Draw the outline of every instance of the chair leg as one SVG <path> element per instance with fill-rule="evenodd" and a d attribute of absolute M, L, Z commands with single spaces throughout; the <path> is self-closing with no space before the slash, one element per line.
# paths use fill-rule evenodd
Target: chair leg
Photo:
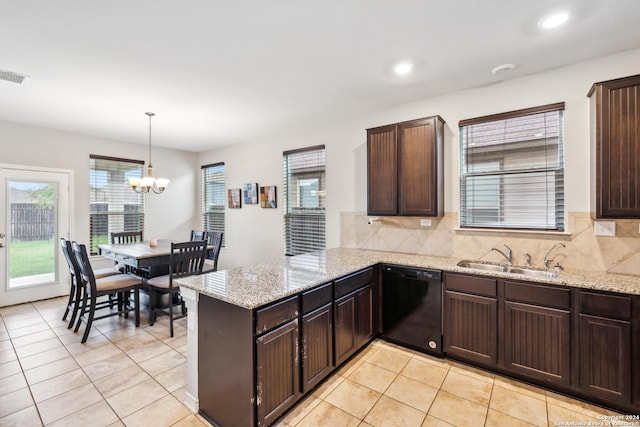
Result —
<path fill-rule="evenodd" d="M 63 321 L 65 321 L 70 311 L 71 304 L 74 303 L 75 293 L 75 285 L 73 282 L 73 277 L 71 280 L 71 285 L 68 302 L 67 305 L 65 312 L 62 318 Z M 77 304 L 74 304 L 74 308 L 75 306 Z"/>
<path fill-rule="evenodd" d="M 156 317 L 155 308 L 156 310 L 156 301 L 158 297 L 158 293 L 157 293 L 152 289 L 150 288 L 148 293 L 149 297 L 149 325 L 152 326 L 154 325 Z"/>
<path fill-rule="evenodd" d="M 87 302 L 88 296 L 86 290 L 84 290 L 83 294 L 83 298 L 81 310 L 80 310 L 76 325 L 74 329 L 74 333 L 78 331 L 83 317 L 87 311 L 86 306 L 87 308 Z"/>
<path fill-rule="evenodd" d="M 72 328 L 78 314 L 80 307 L 82 297 L 82 293 L 83 287 L 76 284 L 74 286 L 74 298 L 75 300 L 72 315 L 67 328 L 69 329 Z"/>
<path fill-rule="evenodd" d="M 118 311 L 121 312 L 126 308 L 128 308 L 128 291 L 118 292 Z M 124 318 L 127 319 L 129 314 L 128 311 L 123 313 Z"/>
<path fill-rule="evenodd" d="M 89 335 L 93 320 L 94 319 L 96 303 L 96 296 L 92 294 L 91 299 L 91 304 L 89 314 L 87 321 L 85 330 L 81 343 L 85 343 L 86 342 Z"/>
<path fill-rule="evenodd" d="M 174 309 L 173 300 L 173 294 L 170 294 L 169 314 L 170 319 L 170 337 L 173 337 L 174 335 L 173 324 L 173 307 Z"/>
<path fill-rule="evenodd" d="M 140 322 L 140 312 L 139 293 L 139 289 L 137 288 L 135 289 L 134 290 L 134 302 L 135 322 L 135 326 L 139 328 Z"/>

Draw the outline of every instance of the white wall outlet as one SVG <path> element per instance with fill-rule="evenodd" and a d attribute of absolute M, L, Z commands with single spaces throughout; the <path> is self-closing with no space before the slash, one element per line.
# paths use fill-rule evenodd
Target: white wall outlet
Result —
<path fill-rule="evenodd" d="M 432 223 L 431 219 L 421 219 L 420 222 L 420 226 L 423 227 L 429 227 L 433 224 Z"/>
<path fill-rule="evenodd" d="M 615 236 L 615 222 L 611 221 L 594 221 L 594 235 L 599 236 L 607 236 L 611 237 Z"/>

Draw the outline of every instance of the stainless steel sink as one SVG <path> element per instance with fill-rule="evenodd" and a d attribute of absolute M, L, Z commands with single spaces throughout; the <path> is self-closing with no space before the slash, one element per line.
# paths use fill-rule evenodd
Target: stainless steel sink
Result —
<path fill-rule="evenodd" d="M 464 260 L 459 262 L 456 266 L 462 267 L 488 271 L 501 272 L 507 272 L 508 268 L 507 266 L 498 264 L 485 262 L 477 261 Z"/>
<path fill-rule="evenodd" d="M 554 270 L 541 269 L 533 267 L 528 267 L 510 266 L 487 262 L 479 261 L 463 260 L 456 265 L 460 267 L 487 271 L 508 273 L 524 275 L 524 276 L 533 277 L 549 278 L 558 277 L 558 272 Z"/>

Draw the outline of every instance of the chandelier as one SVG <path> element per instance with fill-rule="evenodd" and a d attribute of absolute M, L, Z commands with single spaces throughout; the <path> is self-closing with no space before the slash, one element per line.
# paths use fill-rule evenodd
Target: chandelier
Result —
<path fill-rule="evenodd" d="M 157 194 L 162 193 L 168 185 L 169 180 L 164 178 L 153 178 L 153 167 L 151 161 L 151 119 L 155 114 L 151 112 L 144 113 L 149 117 L 149 160 L 146 174 L 143 178 L 131 177 L 129 179 L 129 183 L 134 191 L 138 193 L 147 193 L 151 190 Z"/>

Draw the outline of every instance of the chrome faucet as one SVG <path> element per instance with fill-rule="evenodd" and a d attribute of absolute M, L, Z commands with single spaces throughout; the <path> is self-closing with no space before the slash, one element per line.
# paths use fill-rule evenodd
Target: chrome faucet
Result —
<path fill-rule="evenodd" d="M 512 262 L 512 251 L 510 247 L 505 244 L 504 245 L 507 249 L 507 250 L 506 254 L 500 250 L 494 247 L 491 248 L 492 251 L 495 251 L 499 253 L 506 258 L 507 261 L 510 265 Z"/>
<path fill-rule="evenodd" d="M 548 259 L 549 256 L 553 250 L 559 246 L 564 247 L 566 247 L 563 243 L 559 242 L 555 244 L 554 245 L 550 250 L 545 254 L 543 263 L 545 268 L 551 268 L 550 264 L 555 260 L 552 259 Z M 558 264 L 556 265 L 560 268 L 562 267 Z"/>

